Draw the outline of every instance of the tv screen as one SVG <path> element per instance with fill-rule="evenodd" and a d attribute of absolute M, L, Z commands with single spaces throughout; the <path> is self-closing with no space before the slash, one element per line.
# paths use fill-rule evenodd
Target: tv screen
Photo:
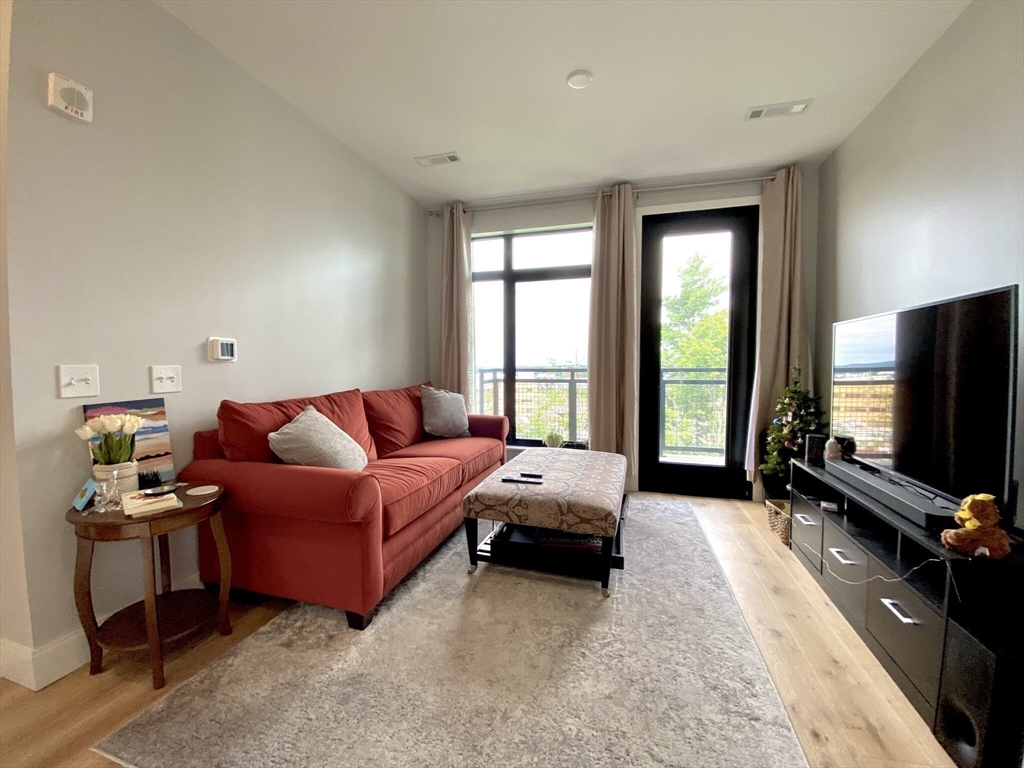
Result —
<path fill-rule="evenodd" d="M 1017 288 L 1013 287 L 925 306 L 834 324 L 831 434 L 853 436 L 857 444 L 856 457 L 952 499 L 983 492 L 995 495 L 1002 504 L 1007 500 L 1012 446 Z"/>

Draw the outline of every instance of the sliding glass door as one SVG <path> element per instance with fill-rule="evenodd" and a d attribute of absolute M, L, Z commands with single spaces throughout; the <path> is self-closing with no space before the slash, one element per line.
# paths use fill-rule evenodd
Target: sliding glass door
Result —
<path fill-rule="evenodd" d="M 743 468 L 754 370 L 757 243 L 759 219 L 758 205 L 723 209 L 659 215 L 644 217 L 642 251 L 639 481 L 642 490 L 734 498 L 750 498 L 750 487 Z"/>

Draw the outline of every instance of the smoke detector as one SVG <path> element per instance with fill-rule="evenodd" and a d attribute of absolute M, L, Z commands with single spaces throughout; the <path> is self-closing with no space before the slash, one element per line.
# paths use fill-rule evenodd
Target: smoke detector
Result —
<path fill-rule="evenodd" d="M 413 158 L 417 164 L 423 167 L 431 167 L 451 164 L 461 162 L 461 160 L 456 152 L 446 152 L 441 154 L 422 156 Z"/>
<path fill-rule="evenodd" d="M 747 109 L 744 118 L 745 121 L 757 120 L 772 117 L 780 117 L 801 114 L 807 110 L 813 101 L 813 99 L 806 99 L 806 100 L 752 107 Z"/>
<path fill-rule="evenodd" d="M 593 79 L 593 75 L 590 71 L 583 69 L 572 71 L 567 77 L 567 83 L 569 87 L 576 90 L 580 90 L 589 86 Z"/>

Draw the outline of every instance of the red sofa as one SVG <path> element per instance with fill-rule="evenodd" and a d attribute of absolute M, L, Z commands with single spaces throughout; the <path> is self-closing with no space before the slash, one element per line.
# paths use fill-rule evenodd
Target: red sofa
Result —
<path fill-rule="evenodd" d="M 462 523 L 462 497 L 506 460 L 507 419 L 503 416 L 469 415 L 470 437 L 437 439 L 424 435 L 419 386 L 400 389 L 365 392 L 353 390 L 317 397 L 245 404 L 223 401 L 218 411 L 218 429 L 194 434 L 194 460 L 179 475 L 184 482 L 217 484 L 226 488 L 222 515 L 232 557 L 232 585 L 243 589 L 344 609 L 353 628 L 364 629 L 381 599 Z M 310 404 L 361 444 L 370 461 L 362 472 L 282 464 L 271 451 L 267 435 L 288 423 Z M 207 584 L 220 580 L 215 544 L 206 526 L 199 527 L 200 577 Z"/>

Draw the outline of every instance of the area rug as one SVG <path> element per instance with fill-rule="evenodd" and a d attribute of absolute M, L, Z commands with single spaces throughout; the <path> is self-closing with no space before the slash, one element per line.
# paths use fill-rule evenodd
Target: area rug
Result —
<path fill-rule="evenodd" d="M 631 503 L 627 524 L 626 571 L 613 571 L 612 597 L 603 598 L 599 584 L 484 564 L 470 576 L 461 529 L 387 598 L 367 631 L 349 630 L 343 612 L 302 604 L 289 609 L 98 744 L 96 751 L 136 768 L 324 766 L 528 766 L 588 768 L 634 766 L 807 766 L 805 759 L 782 704 L 719 565 L 689 505 L 681 500 L 640 496 Z"/>

